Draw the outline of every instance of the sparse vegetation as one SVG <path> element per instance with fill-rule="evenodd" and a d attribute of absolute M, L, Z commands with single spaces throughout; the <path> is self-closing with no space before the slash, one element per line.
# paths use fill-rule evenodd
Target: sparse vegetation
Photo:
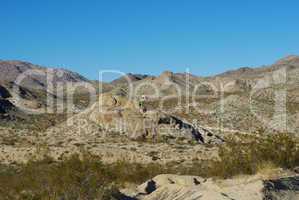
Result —
<path fill-rule="evenodd" d="M 231 137 L 226 139 L 226 143 L 219 147 L 219 159 L 215 160 L 193 160 L 193 164 L 186 166 L 174 162 L 163 165 L 157 163 L 145 164 L 130 163 L 125 161 L 120 161 L 115 163 L 109 164 L 102 163 L 100 157 L 92 155 L 88 153 L 76 154 L 69 157 L 64 157 L 59 161 L 55 161 L 44 153 L 42 159 L 36 159 L 36 156 L 26 164 L 20 164 L 12 166 L 2 165 L 0 168 L 0 199 L 60 199 L 117 199 L 120 195 L 117 188 L 125 187 L 128 184 L 139 184 L 159 174 L 163 174 L 167 173 L 174 174 L 196 175 L 204 177 L 219 177 L 226 178 L 241 174 L 252 174 L 263 171 L 266 168 L 273 167 L 292 168 L 299 165 L 299 152 L 297 139 L 291 135 L 285 134 L 278 135 L 252 138 L 248 137 L 240 138 Z"/>
<path fill-rule="evenodd" d="M 31 160 L 27 163 L 14 166 L 1 165 L 0 170 L 0 199 L 29 199 L 31 200 L 54 199 L 52 200 L 61 199 L 71 200 L 76 199 L 99 199 L 103 200 L 110 199 L 117 199 L 121 196 L 116 187 L 122 187 L 127 183 L 134 183 L 138 184 L 158 174 L 163 172 L 161 166 L 156 164 L 152 164 L 145 166 L 138 164 L 129 163 L 122 161 L 112 164 L 103 164 L 99 157 L 86 153 L 81 155 L 75 154 L 58 162 L 47 156 L 40 160 Z"/>
<path fill-rule="evenodd" d="M 254 137 L 242 138 L 245 140 L 236 139 L 235 137 L 231 137 L 226 139 L 226 144 L 220 147 L 219 152 L 219 160 L 215 161 L 212 161 L 209 172 L 211 175 L 218 176 L 225 178 L 240 174 L 253 174 L 264 169 L 261 168 L 268 166 L 274 166 L 284 168 L 292 168 L 299 165 L 299 144 L 298 139 L 294 135 L 286 134 L 276 134 L 274 135 L 270 135 L 263 137 Z"/>

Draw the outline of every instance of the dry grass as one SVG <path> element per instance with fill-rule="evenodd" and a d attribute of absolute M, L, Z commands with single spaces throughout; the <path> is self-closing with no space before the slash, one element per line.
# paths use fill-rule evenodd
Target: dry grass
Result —
<path fill-rule="evenodd" d="M 271 162 L 269 161 L 265 162 L 259 163 L 259 165 L 257 165 L 256 173 L 260 175 L 263 179 L 273 179 L 278 178 L 276 177 L 280 175 L 279 170 L 277 166 Z"/>

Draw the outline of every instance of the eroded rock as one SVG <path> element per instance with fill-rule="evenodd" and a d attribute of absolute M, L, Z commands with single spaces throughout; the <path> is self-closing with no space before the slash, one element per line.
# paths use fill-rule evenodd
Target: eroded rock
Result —
<path fill-rule="evenodd" d="M 197 176 L 183 176 L 167 174 L 159 175 L 152 179 L 137 187 L 135 193 L 127 194 L 133 198 L 139 200 L 192 200 L 196 199 L 213 200 L 282 200 L 295 200 L 299 199 L 299 177 L 282 178 L 274 180 L 268 180 L 264 181 L 260 178 L 256 176 L 248 177 L 241 177 L 232 179 L 222 180 L 205 179 Z"/>
<path fill-rule="evenodd" d="M 221 138 L 215 135 L 210 131 L 202 127 L 196 127 L 180 118 L 171 115 L 158 110 L 147 110 L 141 109 L 133 102 L 122 96 L 113 96 L 110 94 L 105 94 L 100 97 L 100 102 L 97 107 L 93 107 L 90 118 L 101 126 L 104 130 L 112 132 L 117 132 L 128 135 L 131 139 L 149 138 L 156 139 L 163 136 L 177 139 L 182 138 L 188 141 L 192 141 L 200 143 L 219 143 L 224 141 Z"/>

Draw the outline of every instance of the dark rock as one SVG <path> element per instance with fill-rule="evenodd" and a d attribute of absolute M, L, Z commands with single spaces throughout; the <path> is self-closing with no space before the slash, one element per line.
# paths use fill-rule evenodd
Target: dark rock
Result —
<path fill-rule="evenodd" d="M 275 180 L 270 180 L 264 181 L 264 196 L 265 194 L 264 200 L 282 200 L 297 199 L 299 194 L 299 176 L 295 177 L 291 177 L 283 178 Z"/>
<path fill-rule="evenodd" d="M 11 97 L 11 95 L 9 91 L 4 87 L 0 85 L 0 98 L 7 98 Z"/>
<path fill-rule="evenodd" d="M 0 114 L 4 114 L 9 112 L 9 111 L 14 109 L 15 107 L 11 102 L 5 99 L 1 99 L 0 97 Z"/>

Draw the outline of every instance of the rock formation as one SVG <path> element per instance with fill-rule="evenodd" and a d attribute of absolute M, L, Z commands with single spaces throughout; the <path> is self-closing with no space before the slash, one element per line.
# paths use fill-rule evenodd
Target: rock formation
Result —
<path fill-rule="evenodd" d="M 275 180 L 263 180 L 257 176 L 249 177 L 242 177 L 233 179 L 221 180 L 206 179 L 196 176 L 184 176 L 165 174 L 163 175 L 159 175 L 137 187 L 135 191 L 131 192 L 124 190 L 123 192 L 132 197 L 132 199 L 139 200 L 193 200 L 197 199 L 212 200 L 287 200 L 295 200 L 299 199 L 299 177 L 279 178 Z"/>

